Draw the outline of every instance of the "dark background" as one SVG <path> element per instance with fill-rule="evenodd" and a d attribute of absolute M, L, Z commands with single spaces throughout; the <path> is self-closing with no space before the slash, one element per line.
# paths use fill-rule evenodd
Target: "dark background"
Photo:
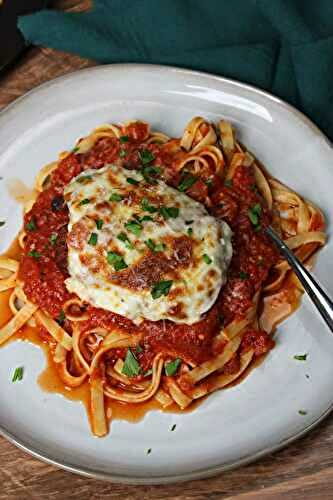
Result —
<path fill-rule="evenodd" d="M 21 54 L 25 47 L 25 43 L 20 31 L 16 28 L 17 16 L 30 13 L 41 8 L 47 4 L 47 0 L 4 0 L 3 4 L 0 7 L 0 71 L 2 70 L 10 64 Z"/>

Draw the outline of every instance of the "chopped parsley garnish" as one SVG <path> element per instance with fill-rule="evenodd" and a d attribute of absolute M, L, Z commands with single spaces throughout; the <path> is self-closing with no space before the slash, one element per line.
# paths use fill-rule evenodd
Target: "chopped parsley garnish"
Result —
<path fill-rule="evenodd" d="M 302 361 L 306 361 L 308 354 L 304 354 L 302 355 L 295 355 L 294 358 L 295 360 Z"/>
<path fill-rule="evenodd" d="M 141 370 L 140 364 L 139 363 L 135 355 L 130 348 L 128 348 L 124 364 L 122 369 L 122 373 L 129 377 L 133 377 L 138 376 Z"/>
<path fill-rule="evenodd" d="M 153 221 L 154 219 L 150 216 L 146 215 L 142 217 L 140 218 L 141 217 L 137 217 L 137 220 L 140 222 L 149 221 Z"/>
<path fill-rule="evenodd" d="M 22 367 L 17 367 L 14 372 L 12 379 L 12 382 L 21 381 L 23 378 L 24 368 Z"/>
<path fill-rule="evenodd" d="M 158 208 L 152 205 L 150 205 L 149 201 L 145 196 L 141 201 L 141 208 L 145 211 L 149 212 L 150 213 L 154 213 L 158 211 Z"/>
<path fill-rule="evenodd" d="M 79 150 L 79 146 L 77 146 L 73 148 L 71 152 L 74 153 L 75 153 Z"/>
<path fill-rule="evenodd" d="M 166 249 L 166 245 L 163 243 L 159 243 L 155 245 L 155 252 L 161 252 L 165 250 Z"/>
<path fill-rule="evenodd" d="M 144 351 L 143 350 L 142 347 L 138 344 L 136 347 L 135 351 L 136 353 L 140 353 Z"/>
<path fill-rule="evenodd" d="M 108 252 L 107 253 L 107 260 L 110 265 L 112 265 L 115 271 L 119 271 L 128 267 L 122 255 L 119 254 L 115 252 L 110 251 Z"/>
<path fill-rule="evenodd" d="M 131 249 L 133 249 L 134 248 L 127 235 L 123 232 L 122 232 L 117 235 L 117 238 L 125 244 L 126 248 Z"/>
<path fill-rule="evenodd" d="M 232 179 L 228 179 L 224 181 L 224 185 L 227 187 L 229 187 L 229 188 L 233 186 L 233 182 Z"/>
<path fill-rule="evenodd" d="M 93 233 L 95 232 L 91 233 L 90 237 L 88 241 L 88 245 L 89 244 L 93 246 L 97 245 L 98 237 L 97 233 Z"/>
<path fill-rule="evenodd" d="M 144 149 L 138 152 L 138 154 L 139 158 L 143 165 L 146 165 L 152 162 L 155 158 L 154 154 L 148 150 L 146 149 Z"/>
<path fill-rule="evenodd" d="M 193 234 L 193 230 L 191 227 L 187 229 L 187 233 L 190 238 Z"/>
<path fill-rule="evenodd" d="M 90 199 L 86 198 L 82 200 L 79 204 L 81 207 L 81 205 L 85 205 L 90 203 Z"/>
<path fill-rule="evenodd" d="M 173 424 L 170 430 L 172 433 L 176 428 L 176 424 Z"/>
<path fill-rule="evenodd" d="M 61 310 L 56 321 L 57 321 L 59 325 L 63 325 L 66 318 L 65 314 L 63 310 Z"/>
<path fill-rule="evenodd" d="M 178 190 L 182 192 L 186 191 L 188 189 L 193 186 L 193 185 L 197 180 L 197 178 L 193 175 L 192 174 L 185 172 L 181 177 L 180 181 L 178 185 Z"/>
<path fill-rule="evenodd" d="M 34 218 L 31 218 L 30 222 L 26 224 L 26 229 L 29 231 L 35 231 L 37 228 L 36 223 Z"/>
<path fill-rule="evenodd" d="M 181 364 L 181 359 L 179 358 L 177 358 L 165 364 L 165 372 L 167 376 L 172 376 L 176 374 Z"/>
<path fill-rule="evenodd" d="M 125 136 L 120 136 L 119 140 L 120 142 L 121 143 L 125 143 L 129 141 L 129 136 L 123 135 Z"/>
<path fill-rule="evenodd" d="M 132 232 L 135 236 L 140 236 L 142 230 L 142 226 L 141 222 L 134 220 L 127 222 L 126 224 L 125 222 L 125 227 L 128 231 Z"/>
<path fill-rule="evenodd" d="M 160 174 L 161 170 L 160 168 L 153 166 L 148 165 L 143 167 L 141 172 L 144 179 L 147 183 L 152 184 L 156 184 L 157 182 L 155 178 L 152 176 Z"/>
<path fill-rule="evenodd" d="M 186 220 L 185 223 L 186 225 L 190 225 L 195 221 L 193 220 Z"/>
<path fill-rule="evenodd" d="M 39 259 L 41 257 L 41 253 L 40 253 L 37 251 L 33 250 L 29 252 L 28 255 L 29 256 L 34 257 L 32 258 Z"/>
<path fill-rule="evenodd" d="M 127 153 L 126 154 L 126 150 L 122 149 L 121 149 L 119 153 L 119 157 L 122 158 L 124 158 L 125 157 Z"/>
<path fill-rule="evenodd" d="M 154 252 L 155 250 L 155 244 L 152 239 L 149 239 L 144 242 L 149 249 Z"/>
<path fill-rule="evenodd" d="M 307 415 L 307 411 L 303 410 L 299 410 L 298 413 L 303 416 Z"/>
<path fill-rule="evenodd" d="M 77 182 L 81 183 L 85 183 L 85 181 L 92 180 L 92 176 L 90 175 L 86 175 L 79 177 L 77 180 Z"/>
<path fill-rule="evenodd" d="M 260 229 L 260 224 L 259 224 L 261 212 L 262 210 L 261 205 L 258 203 L 256 204 L 248 210 L 248 216 L 251 222 L 255 229 Z"/>
<path fill-rule="evenodd" d="M 210 264 L 212 263 L 212 259 L 206 254 L 203 254 L 202 258 L 203 260 L 206 264 Z"/>
<path fill-rule="evenodd" d="M 241 271 L 239 274 L 239 277 L 243 280 L 247 279 L 249 278 L 249 274 L 245 272 Z"/>
<path fill-rule="evenodd" d="M 155 244 L 153 240 L 151 239 L 149 239 L 144 242 L 149 249 L 153 252 L 155 253 L 164 251 L 166 247 L 164 243 L 161 243 Z"/>
<path fill-rule="evenodd" d="M 113 202 L 117 202 L 122 200 L 123 198 L 120 194 L 116 193 L 115 193 L 111 194 L 111 195 L 109 199 L 109 201 Z"/>
<path fill-rule="evenodd" d="M 159 212 L 165 220 L 167 220 L 171 218 L 176 218 L 180 215 L 179 214 L 180 211 L 178 207 L 167 207 L 163 206 L 159 208 Z"/>
<path fill-rule="evenodd" d="M 139 181 L 131 177 L 129 177 L 125 180 L 130 184 L 134 185 L 138 185 L 139 183 Z"/>
<path fill-rule="evenodd" d="M 58 238 L 58 234 L 56 233 L 52 233 L 50 236 L 49 240 L 52 246 L 54 246 Z"/>
<path fill-rule="evenodd" d="M 151 447 L 150 449 L 149 447 L 146 452 L 147 455 L 149 455 L 152 451 Z"/>
<path fill-rule="evenodd" d="M 214 184 L 213 179 L 210 178 L 206 180 L 205 183 L 209 189 L 210 188 L 214 186 Z"/>
<path fill-rule="evenodd" d="M 99 219 L 95 221 L 97 229 L 100 230 L 101 230 L 104 224 L 104 221 L 101 219 Z"/>
<path fill-rule="evenodd" d="M 162 295 L 167 296 L 172 286 L 173 282 L 172 280 L 163 280 L 154 284 L 151 290 L 151 294 L 153 299 L 157 299 L 162 296 Z"/>

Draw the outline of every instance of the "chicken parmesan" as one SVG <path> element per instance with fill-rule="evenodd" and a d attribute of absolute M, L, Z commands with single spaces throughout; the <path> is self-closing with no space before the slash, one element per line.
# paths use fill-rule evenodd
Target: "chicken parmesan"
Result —
<path fill-rule="evenodd" d="M 68 290 L 90 304 L 123 315 L 138 324 L 145 319 L 153 321 L 168 319 L 178 323 L 192 324 L 200 320 L 202 314 L 209 310 L 216 300 L 222 285 L 226 280 L 227 267 L 231 257 L 231 232 L 226 223 L 210 216 L 203 205 L 159 180 L 145 179 L 139 171 L 134 172 L 122 167 L 109 165 L 98 170 L 88 170 L 76 177 L 64 190 L 64 197 L 70 213 L 67 238 L 68 252 L 68 269 L 70 276 L 65 283 Z"/>
<path fill-rule="evenodd" d="M 85 386 L 89 394 L 89 412 L 93 434 L 100 436 L 107 434 L 115 405 L 120 403 L 126 408 L 152 401 L 162 408 L 185 410 L 194 402 L 244 376 L 255 359 L 269 352 L 276 344 L 272 337 L 277 325 L 297 307 L 303 291 L 287 262 L 281 258 L 264 231 L 271 224 L 303 263 L 310 265 L 315 254 L 325 243 L 325 219 L 319 208 L 271 176 L 235 137 L 234 127 L 223 119 L 214 125 L 199 116 L 190 121 L 180 138 L 172 138 L 163 133 L 152 131 L 148 122 L 132 121 L 122 125 L 104 124 L 79 140 L 73 149 L 61 154 L 58 160 L 43 167 L 37 177 L 33 196 L 25 206 L 23 227 L 18 238 L 20 250 L 17 259 L 7 255 L 0 257 L 0 293 L 8 303 L 12 316 L 0 329 L 0 344 L 17 335 L 24 338 L 32 328 L 47 348 L 52 365 L 61 385 L 70 394 Z"/>

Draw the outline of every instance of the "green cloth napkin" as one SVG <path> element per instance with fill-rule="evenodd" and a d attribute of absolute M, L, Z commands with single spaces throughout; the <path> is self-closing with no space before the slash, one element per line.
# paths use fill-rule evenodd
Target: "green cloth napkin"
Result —
<path fill-rule="evenodd" d="M 27 40 L 32 43 L 74 53 L 104 63 L 129 62 L 170 64 L 210 72 L 250 83 L 278 95 L 303 111 L 333 140 L 333 0 L 105 0 L 95 0 L 93 10 L 85 13 L 69 13 L 47 10 L 19 18 L 19 26 Z"/>

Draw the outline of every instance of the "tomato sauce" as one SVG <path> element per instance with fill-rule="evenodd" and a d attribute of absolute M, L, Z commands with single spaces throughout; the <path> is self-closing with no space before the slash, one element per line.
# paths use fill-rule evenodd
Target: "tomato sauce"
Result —
<path fill-rule="evenodd" d="M 229 271 L 229 278 L 214 306 L 203 317 L 201 321 L 193 325 L 177 324 L 170 321 L 145 321 L 138 328 L 129 320 L 114 313 L 88 306 L 89 319 L 81 325 L 86 330 L 100 326 L 107 328 L 113 325 L 132 333 L 143 332 L 143 353 L 138 356 L 142 366 L 148 369 L 155 353 L 163 351 L 172 358 L 179 357 L 191 364 L 199 364 L 213 356 L 212 339 L 222 324 L 226 325 L 231 321 L 242 317 L 250 305 L 254 294 L 266 279 L 270 268 L 278 261 L 278 253 L 265 235 L 263 230 L 271 221 L 272 216 L 260 194 L 256 191 L 254 173 L 251 167 L 239 166 L 232 180 L 225 182 L 213 172 L 209 173 L 209 179 L 199 179 L 185 192 L 190 196 L 205 203 L 210 212 L 216 217 L 226 220 L 233 230 L 233 256 Z M 24 283 L 24 290 L 28 298 L 50 314 L 55 319 L 59 318 L 65 301 L 71 297 L 65 286 L 65 281 L 68 276 L 67 265 L 67 228 L 69 217 L 68 210 L 63 198 L 64 186 L 86 168 L 100 168 L 109 163 L 135 169 L 145 167 L 142 157 L 147 151 L 154 157 L 145 173 L 152 178 L 160 176 L 171 185 L 177 185 L 179 178 L 173 165 L 183 153 L 174 154 L 170 145 L 154 144 L 141 144 L 147 136 L 146 124 L 130 125 L 123 131 L 126 138 L 100 138 L 86 154 L 72 153 L 62 160 L 51 176 L 49 185 L 38 197 L 30 212 L 25 215 L 24 222 L 27 235 L 20 267 L 20 277 Z M 254 346 L 256 354 L 262 353 L 256 345 L 272 346 L 264 337 L 264 332 L 259 332 L 259 341 L 253 332 L 247 336 L 246 347 Z"/>

